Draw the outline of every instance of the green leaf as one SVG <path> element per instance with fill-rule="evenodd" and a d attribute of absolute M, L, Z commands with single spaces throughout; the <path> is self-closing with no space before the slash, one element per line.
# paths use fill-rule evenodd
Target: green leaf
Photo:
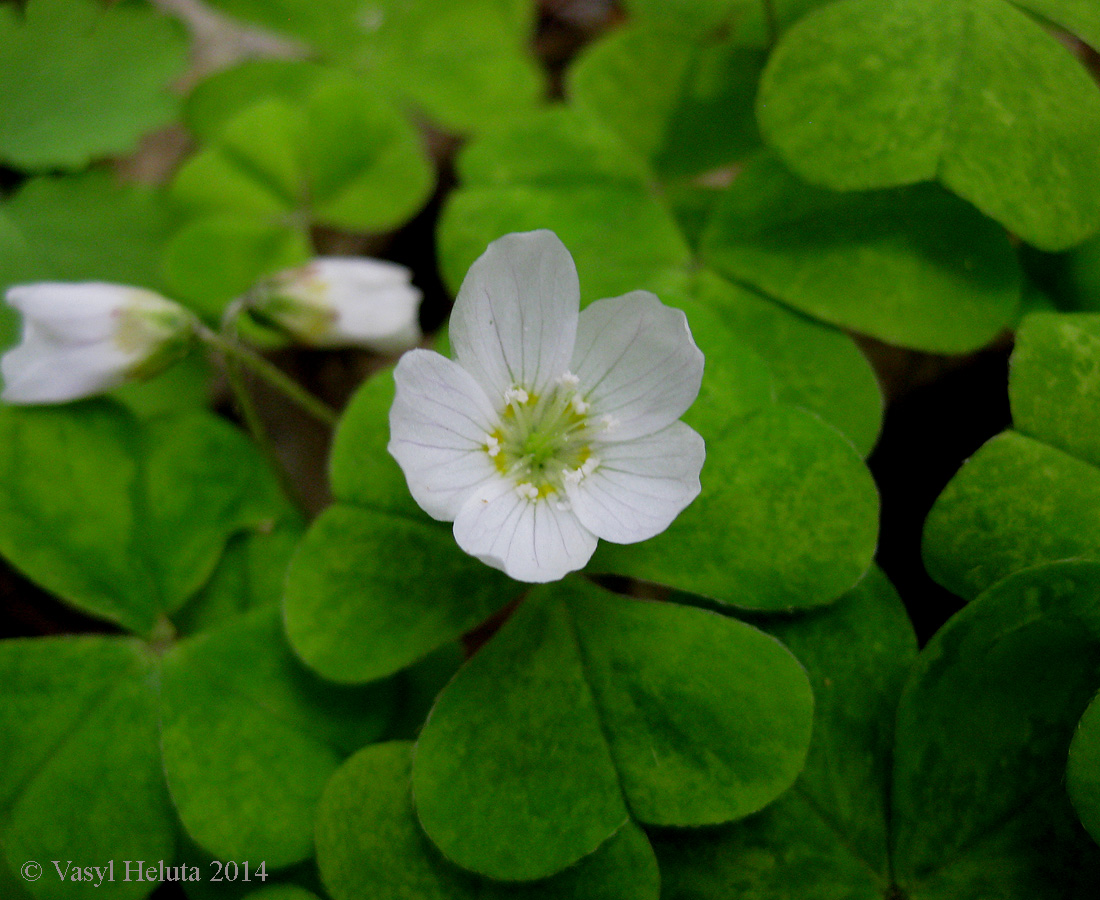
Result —
<path fill-rule="evenodd" d="M 1012 361 L 1009 391 L 1015 428 L 1100 468 L 1100 314 L 1058 314 L 1048 313 L 1030 315 L 1018 331 Z"/>
<path fill-rule="evenodd" d="M 883 399 L 874 371 L 854 342 L 841 332 L 813 321 L 703 270 L 696 277 L 690 289 L 699 302 L 713 309 L 729 322 L 740 337 L 767 362 L 776 384 L 777 400 L 814 412 L 839 429 L 853 442 L 862 456 L 869 454 L 877 439 L 882 419 Z"/>
<path fill-rule="evenodd" d="M 653 854 L 641 830 L 627 825 L 596 852 L 573 868 L 546 881 L 520 885 L 506 885 L 479 879 L 445 862 L 419 829 L 410 796 L 411 744 L 396 742 L 369 746 L 346 762 L 333 776 L 325 790 L 318 813 L 317 840 L 318 863 L 325 885 L 336 900 L 397 900 L 413 896 L 421 900 L 503 900 L 507 898 L 547 900 L 658 900 L 659 878 Z"/>
<path fill-rule="evenodd" d="M 1026 570 L 1000 583 L 964 609 L 934 637 L 919 658 L 901 698 L 897 720 L 892 813 L 894 872 L 906 895 L 915 898 L 999 897 L 1047 899 L 1088 896 L 1084 886 L 1100 879 L 1100 852 L 1077 828 L 1064 788 L 1066 750 L 1074 727 L 1100 679 L 1100 564 L 1063 563 Z"/>
<path fill-rule="evenodd" d="M 536 7 L 530 0 L 466 0 L 458 5 L 447 0 L 380 0 L 367 6 L 353 0 L 328 3 L 321 7 L 306 0 L 284 0 L 276 5 L 258 0 L 215 0 L 214 6 L 305 41 L 329 61 L 351 67 L 366 75 L 372 89 L 419 110 L 441 127 L 458 133 L 480 129 L 534 107 L 541 95 L 544 81 L 528 48 L 536 23 Z"/>
<path fill-rule="evenodd" d="M 59 408 L 0 408 L 0 469 L 6 489 L 0 501 L 0 551 L 26 575 L 79 609 L 141 633 L 149 632 L 161 614 L 174 612 L 208 580 L 231 534 L 280 519 L 286 505 L 263 462 L 246 438 L 226 423 L 206 413 L 183 414 L 142 423 L 118 407 L 101 401 Z"/>
<path fill-rule="evenodd" d="M 326 509 L 313 523 L 291 565 L 286 586 L 285 613 L 287 633 L 292 646 L 306 664 L 330 680 L 345 682 L 367 681 L 389 676 L 455 639 L 490 616 L 514 596 L 514 583 L 458 550 L 448 527 L 424 520 L 423 515 L 411 518 L 339 503 Z"/>
<path fill-rule="evenodd" d="M 268 528 L 262 527 L 235 535 L 228 542 L 223 555 L 209 581 L 187 604 L 172 617 L 178 632 L 190 634 L 205 630 L 254 609 L 281 606 L 286 573 L 292 553 L 296 550 L 304 532 L 304 525 L 295 518 L 288 517 Z"/>
<path fill-rule="evenodd" d="M 1016 427 L 990 440 L 963 467 L 939 496 L 925 523 L 923 550 L 926 568 L 936 580 L 963 598 L 970 598 L 1015 571 L 1041 563 L 1077 557 L 1100 558 L 1100 421 L 1095 410 L 1099 391 L 1096 374 L 1100 361 L 1100 326 L 1096 315 L 1039 313 L 1025 319 L 1011 363 L 1009 390 Z"/>
<path fill-rule="evenodd" d="M 333 74 L 319 81 L 300 105 L 276 98 L 263 99 L 232 118 L 217 134 L 213 142 L 182 166 L 172 186 L 178 201 L 198 213 L 232 213 L 299 230 L 318 224 L 356 231 L 381 231 L 394 227 L 412 216 L 431 193 L 433 174 L 417 134 L 404 117 L 364 85 L 344 75 Z"/>
<path fill-rule="evenodd" d="M 143 134 L 168 122 L 176 112 L 176 101 L 169 88 L 186 67 L 186 43 L 177 24 L 144 5 L 118 4 L 105 8 L 88 0 L 29 0 L 21 18 L 9 6 L 0 17 L 0 160 L 20 169 L 81 168 L 94 158 L 131 151 Z"/>
<path fill-rule="evenodd" d="M 312 852 L 314 810 L 325 782 L 345 755 L 382 735 L 392 713 L 393 692 L 390 684 L 354 689 L 329 686 L 302 669 L 284 643 L 279 610 L 265 609 L 173 647 L 163 661 L 161 748 L 170 792 L 184 826 L 200 845 L 222 859 L 263 861 L 275 869 L 307 858 Z"/>
<path fill-rule="evenodd" d="M 1066 249 L 1100 229 L 1100 173 L 1095 164 L 1095 149 L 1100 143 L 1100 93 L 1087 71 L 1031 18 L 1004 0 L 905 0 L 885 5 L 872 0 L 842 0 L 812 12 L 787 32 L 773 53 L 763 77 L 757 107 L 762 132 L 793 169 L 809 181 L 840 190 L 880 188 L 936 179 L 1032 244 L 1045 249 Z M 1098 17 L 1079 3 L 1045 0 L 1029 5 L 1095 35 Z"/>
<path fill-rule="evenodd" d="M 669 269 L 687 266 L 690 251 L 673 218 L 657 199 L 647 179 L 647 167 L 614 134 L 575 111 L 553 108 L 483 136 L 466 149 L 458 162 L 464 188 L 452 194 L 441 216 L 439 235 L 441 266 L 446 281 L 456 291 L 467 269 L 491 241 L 507 233 L 545 227 L 554 230 L 571 251 L 580 274 L 582 303 L 629 292 Z"/>
<path fill-rule="evenodd" d="M 69 177 L 41 177 L 28 180 L 0 208 L 25 249 L 22 254 L 10 251 L 8 241 L 0 241 L 0 289 L 26 281 L 108 281 L 160 290 L 163 286 L 159 268 L 165 242 L 175 222 L 162 193 L 137 185 L 120 185 L 107 173 L 91 172 Z"/>
<path fill-rule="evenodd" d="M 648 824 L 702 825 L 743 817 L 770 802 L 791 784 L 803 764 L 813 703 L 803 671 L 778 642 L 741 623 L 697 609 L 618 598 L 577 579 L 534 591 L 498 635 L 465 666 L 441 695 L 418 741 L 413 777 L 417 813 L 426 832 L 449 859 L 476 872 L 499 878 L 530 879 L 551 875 L 593 851 L 632 817 Z"/>
<path fill-rule="evenodd" d="M 107 898 L 140 898 L 153 890 L 155 883 L 122 880 L 121 860 L 170 860 L 174 853 L 176 825 L 160 767 L 153 660 L 139 641 L 92 636 L 0 642 L 0 680 L 6 687 L 0 699 L 0 729 L 6 737 L 0 748 L 0 837 L 9 867 L 16 871 L 27 860 L 39 861 L 45 870 L 40 880 L 25 885 L 37 900 L 69 900 L 81 888 L 58 878 L 51 861 L 74 860 L 74 866 L 101 865 L 116 859 L 115 882 L 104 882 L 95 895 Z"/>
<path fill-rule="evenodd" d="M 845 437 L 810 413 L 776 404 L 719 434 L 709 436 L 708 458 L 701 475 L 704 492 L 664 533 L 643 544 L 619 545 L 602 542 L 590 566 L 591 571 L 610 572 L 655 582 L 747 609 L 778 610 L 829 604 L 853 586 L 867 571 L 876 548 L 878 528 L 878 497 L 870 473 Z"/>
<path fill-rule="evenodd" d="M 207 77 L 194 87 L 186 98 L 183 111 L 185 123 L 204 144 L 215 140 L 218 134 L 234 117 L 259 101 L 270 98 L 276 98 L 297 104 L 304 102 L 319 80 L 330 70 L 307 60 L 285 59 L 248 59 L 241 63 L 218 71 Z"/>
<path fill-rule="evenodd" d="M 568 92 L 573 106 L 604 122 L 665 178 L 694 176 L 734 163 L 759 146 L 760 140 L 751 106 L 765 58 L 764 51 L 722 37 L 701 42 L 662 26 L 634 25 L 615 31 L 588 47 L 569 69 Z M 700 139 L 682 140 L 685 133 Z"/>
<path fill-rule="evenodd" d="M 274 223 L 227 213 L 200 216 L 181 228 L 165 248 L 164 268 L 165 276 L 174 296 L 210 322 L 217 323 L 229 302 L 243 295 L 260 280 L 281 270 L 307 263 L 314 253 L 308 237 L 298 230 Z"/>
<path fill-rule="evenodd" d="M 758 816 L 722 829 L 661 836 L 654 844 L 662 869 L 664 900 L 814 897 L 865 900 L 887 896 L 926 900 L 997 897 L 1001 900 L 1086 900 L 1100 881 L 1100 853 L 1075 824 L 1062 787 L 1066 743 L 1100 673 L 1100 565 L 1065 563 L 1030 570 L 998 585 L 949 622 L 911 666 L 914 639 L 899 602 L 881 579 L 827 610 L 778 623 L 776 630 L 809 667 L 817 701 L 814 738 L 807 765 L 795 788 Z"/>
<path fill-rule="evenodd" d="M 295 885 L 273 885 L 248 894 L 246 900 L 321 900 L 318 896 L 310 891 Z"/>
<path fill-rule="evenodd" d="M 702 254 L 718 270 L 815 317 L 868 334 L 887 342 L 934 352 L 964 352 L 983 346 L 1014 321 L 1022 287 L 1015 252 L 1002 229 L 947 193 L 930 185 L 872 193 L 835 193 L 801 183 L 774 158 L 766 155 L 749 164 L 724 194 L 702 239 Z"/>
<path fill-rule="evenodd" d="M 1067 774 L 1067 787 L 1075 808 L 1083 824 L 1095 840 L 1100 844 L 1100 704 L 1094 699 L 1081 719 L 1070 746 Z"/>
<path fill-rule="evenodd" d="M 378 511 L 421 518 L 422 514 L 409 492 L 403 473 L 387 449 L 389 438 L 389 411 L 394 399 L 395 389 L 392 369 L 386 369 L 367 380 L 356 392 L 343 412 L 334 437 L 329 466 L 329 474 L 333 493 L 339 500 Z"/>

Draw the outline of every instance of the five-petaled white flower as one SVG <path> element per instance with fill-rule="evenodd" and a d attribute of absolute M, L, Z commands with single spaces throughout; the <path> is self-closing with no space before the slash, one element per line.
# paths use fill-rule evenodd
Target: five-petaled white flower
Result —
<path fill-rule="evenodd" d="M 685 316 L 645 290 L 595 302 L 580 313 L 578 276 L 570 254 L 552 231 L 511 234 L 495 241 L 471 267 L 457 297 L 449 330 L 456 361 L 422 349 L 404 354 L 395 371 L 396 397 L 390 412 L 390 451 L 401 466 L 414 499 L 432 518 L 454 522 L 455 539 L 464 551 L 522 581 L 546 583 L 585 566 L 600 539 L 629 544 L 660 534 L 698 494 L 705 452 L 702 437 L 678 419 L 698 396 L 704 357 L 693 341 Z"/>
<path fill-rule="evenodd" d="M 12 287 L 6 292 L 6 301 L 23 315 L 22 341 L 2 356 L 0 367 L 5 382 L 1 400 L 17 404 L 59 403 L 102 393 L 130 379 L 152 374 L 173 360 L 185 347 L 193 334 L 194 317 L 178 304 L 145 289 L 98 282 L 68 283 L 44 282 Z"/>
<path fill-rule="evenodd" d="M 256 287 L 250 295 L 248 308 L 259 317 L 272 323 L 300 342 L 317 347 L 362 346 L 384 353 L 398 353 L 416 345 L 422 337 L 417 318 L 422 294 L 411 283 L 411 271 L 393 262 L 358 257 L 319 257 L 307 265 L 279 273 Z"/>

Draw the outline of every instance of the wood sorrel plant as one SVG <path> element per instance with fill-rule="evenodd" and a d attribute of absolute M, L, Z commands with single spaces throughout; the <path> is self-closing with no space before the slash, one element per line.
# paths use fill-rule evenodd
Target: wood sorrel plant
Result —
<path fill-rule="evenodd" d="M 0 7 L 0 287 L 7 297 L 0 434 L 0 552 L 10 565 L 0 657 L 0 898 L 356 900 L 477 898 L 1035 900 L 1094 897 L 1100 880 L 1100 322 L 1095 261 L 1100 251 L 1100 92 L 1096 86 L 1100 7 L 1069 0 L 630 0 L 590 31 L 579 7 L 522 0 L 207 3 L 246 47 L 278 51 L 202 77 L 202 47 L 156 3 L 31 0 Z M 940 404 L 899 465 L 898 436 L 922 395 L 957 404 L 940 368 L 1007 358 L 1015 335 L 1006 392 L 985 388 L 967 420 L 1007 399 L 1012 412 L 968 445 Z M 311 446 L 294 404 L 332 433 L 325 492 L 310 486 Z M 158 153 L 170 140 L 137 141 L 166 123 L 187 127 L 194 144 L 182 162 Z M 923 566 L 944 592 L 900 567 L 896 550 L 923 525 Z M 907 504 L 891 468 L 938 494 Z M 549 61 L 565 99 L 543 100 Z M 222 371 L 233 395 L 219 402 L 209 375 Z M 959 444 L 939 481 L 937 447 Z M 179 79 L 192 49 L 201 67 Z"/>

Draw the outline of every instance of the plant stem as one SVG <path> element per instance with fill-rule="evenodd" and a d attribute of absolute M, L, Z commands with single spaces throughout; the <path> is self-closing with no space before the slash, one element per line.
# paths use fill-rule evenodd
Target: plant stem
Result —
<path fill-rule="evenodd" d="M 263 357 L 228 338 L 200 325 L 196 328 L 200 339 L 223 355 L 227 363 L 227 374 L 236 365 L 246 367 L 320 422 L 332 427 L 336 425 L 339 415 L 335 410 L 308 392 Z M 248 415 L 242 405 L 242 414 Z"/>

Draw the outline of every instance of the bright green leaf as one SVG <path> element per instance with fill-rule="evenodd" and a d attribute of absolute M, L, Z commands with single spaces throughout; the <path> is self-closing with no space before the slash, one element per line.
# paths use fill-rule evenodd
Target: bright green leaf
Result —
<path fill-rule="evenodd" d="M 312 668 L 329 679 L 342 682 L 368 681 L 391 675 L 473 628 L 514 597 L 514 583 L 458 550 L 448 528 L 418 515 L 415 519 L 337 503 L 314 521 L 291 565 L 286 588 L 285 612 L 287 633 L 296 652 Z"/>
<path fill-rule="evenodd" d="M 182 73 L 186 62 L 185 41 L 177 24 L 147 6 L 127 3 L 104 7 L 89 0 L 29 0 L 22 18 L 5 8 L 0 16 L 0 160 L 21 169 L 81 168 L 94 158 L 131 151 L 143 134 L 168 122 L 177 109 L 170 85 Z"/>
<path fill-rule="evenodd" d="M 618 545 L 602 542 L 590 566 L 591 571 L 610 572 L 656 582 L 746 609 L 779 610 L 828 604 L 852 587 L 869 568 L 878 540 L 878 498 L 872 478 L 850 442 L 811 413 L 777 404 L 719 434 L 709 436 L 707 461 L 701 475 L 704 492 L 663 534 L 639 545 Z"/>
<path fill-rule="evenodd" d="M 658 900 L 659 878 L 653 854 L 641 830 L 628 825 L 579 865 L 547 881 L 521 885 L 505 885 L 476 878 L 444 861 L 419 828 L 411 800 L 410 779 L 412 764 L 411 743 L 395 742 L 368 747 L 346 762 L 327 785 L 318 814 L 318 862 L 324 882 L 335 900 L 400 900 L 414 897 L 418 900 L 635 900 Z"/>
<path fill-rule="evenodd" d="M 590 853 L 631 817 L 650 824 L 701 825 L 742 817 L 768 803 L 789 786 L 801 768 L 809 737 L 812 700 L 804 674 L 780 643 L 743 624 L 707 611 L 614 597 L 577 579 L 534 591 L 488 646 L 481 649 L 442 693 L 418 741 L 413 779 L 417 812 L 423 827 L 445 856 L 467 868 L 499 878 L 528 879 L 548 876 Z"/>
<path fill-rule="evenodd" d="M 379 231 L 394 227 L 413 215 L 431 193 L 433 174 L 417 134 L 404 117 L 364 85 L 346 76 L 334 74 L 318 81 L 304 101 L 296 105 L 278 98 L 263 99 L 236 115 L 223 126 L 211 144 L 187 161 L 176 176 L 172 190 L 181 203 L 197 212 L 250 216 L 294 230 L 320 224 L 356 231 Z"/>
<path fill-rule="evenodd" d="M 278 868 L 307 858 L 312 850 L 314 810 L 325 782 L 344 756 L 381 735 L 391 715 L 393 694 L 389 684 L 356 689 L 328 686 L 301 668 L 284 642 L 278 610 L 263 610 L 175 646 L 164 659 L 162 678 L 161 744 L 169 788 L 182 822 L 196 841 L 221 859 L 265 861 L 269 867 Z"/>
<path fill-rule="evenodd" d="M 946 192 L 930 185 L 872 193 L 836 193 L 801 183 L 773 157 L 762 156 L 742 172 L 722 198 L 703 238 L 702 254 L 718 270 L 815 317 L 897 344 L 935 352 L 963 352 L 981 347 L 1013 323 L 1020 296 L 1020 275 L 1014 250 L 1001 229 Z"/>
<path fill-rule="evenodd" d="M 318 5 L 307 0 L 281 0 L 277 5 L 261 0 L 214 0 L 215 6 L 306 42 L 330 62 L 346 65 L 364 73 L 372 89 L 419 110 L 441 127 L 458 132 L 480 129 L 534 107 L 543 91 L 542 78 L 528 47 L 535 25 L 536 5 L 529 0 L 468 0 L 457 4 L 447 0 L 378 0 L 368 5 L 348 0 Z"/>
<path fill-rule="evenodd" d="M 900 0 L 886 5 L 872 0 L 842 0 L 812 12 L 786 33 L 769 60 L 757 102 L 762 131 L 794 170 L 810 181 L 839 190 L 880 188 L 936 179 L 1032 244 L 1047 249 L 1066 249 L 1100 229 L 1100 170 L 1096 165 L 1096 147 L 1100 145 L 1100 94 L 1094 81 L 1072 55 L 1027 15 L 1004 0 Z M 1096 36 L 1100 22 L 1078 2 L 1040 0 L 1029 5 Z"/>
<path fill-rule="evenodd" d="M 0 548 L 6 558 L 29 577 L 78 608 L 143 633 L 150 631 L 161 614 L 176 610 L 207 581 L 232 533 L 278 521 L 286 507 L 263 461 L 242 434 L 209 414 L 192 413 L 140 422 L 113 404 L 94 402 L 74 406 L 0 409 L 0 466 L 6 491 L 0 501 Z"/>

